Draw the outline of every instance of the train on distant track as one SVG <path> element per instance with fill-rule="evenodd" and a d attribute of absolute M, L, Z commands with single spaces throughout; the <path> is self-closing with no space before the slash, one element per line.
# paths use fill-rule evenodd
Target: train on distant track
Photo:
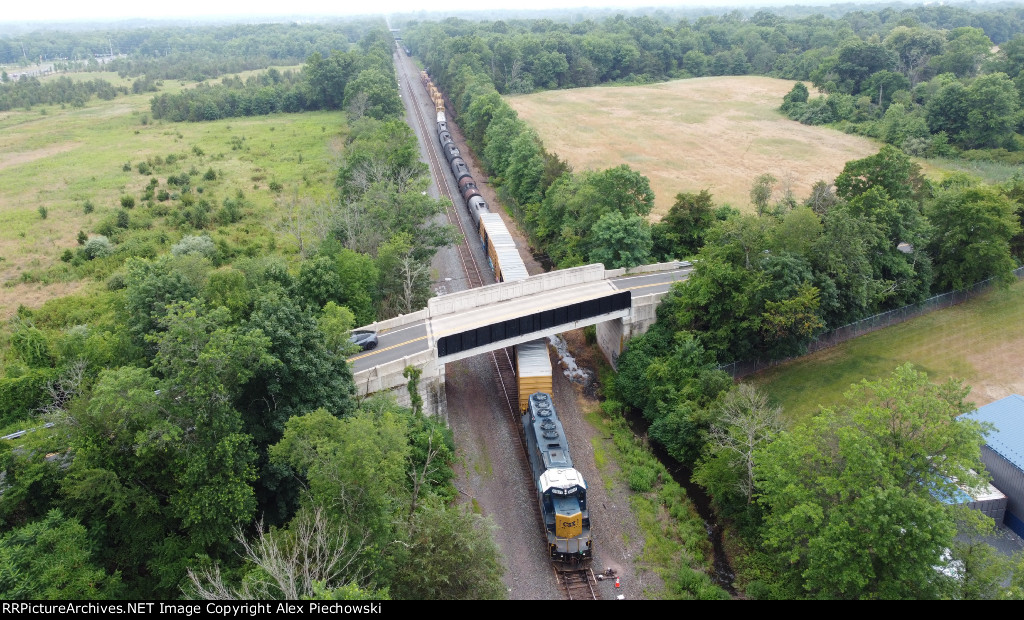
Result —
<path fill-rule="evenodd" d="M 443 98 L 426 73 L 422 71 L 421 76 L 424 86 L 435 105 L 438 140 L 457 184 L 466 209 L 472 218 L 482 246 L 487 256 L 489 265 L 497 282 L 515 281 L 525 279 L 529 275 L 516 247 L 512 237 L 500 216 L 491 212 L 479 189 L 459 148 L 456 146 L 448 127 Z"/>
<path fill-rule="evenodd" d="M 589 563 L 592 558 L 592 544 L 590 517 L 587 502 L 587 487 L 583 476 L 574 468 L 564 430 L 555 410 L 551 395 L 543 392 L 536 392 L 529 396 L 528 410 L 522 418 L 527 450 L 535 484 L 548 545 L 549 557 L 556 562 L 572 566 Z"/>

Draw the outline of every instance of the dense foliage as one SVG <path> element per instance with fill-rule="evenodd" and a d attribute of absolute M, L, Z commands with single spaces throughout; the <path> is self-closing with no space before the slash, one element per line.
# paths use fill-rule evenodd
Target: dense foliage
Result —
<path fill-rule="evenodd" d="M 247 84 L 229 78 L 223 86 L 185 90 L 196 95 L 296 88 L 310 107 L 349 108 L 348 124 L 340 133 L 344 147 L 327 200 L 281 199 L 282 233 L 296 241 L 283 256 L 274 240 L 210 234 L 211 229 L 246 225 L 253 212 L 244 192 L 218 199 L 225 171 L 215 170 L 203 147 L 124 164 L 121 172 L 151 177 L 143 191 L 122 194 L 119 208 L 64 253 L 65 266 L 107 283 L 84 297 L 54 299 L 36 312 L 22 308 L 9 327 L 0 387 L 4 428 L 34 430 L 0 445 L 0 592 L 5 599 L 179 598 L 183 596 L 226 598 L 501 598 L 501 568 L 488 521 L 453 505 L 454 439 L 444 423 L 384 397 L 358 400 L 347 359 L 351 328 L 421 306 L 429 292 L 432 253 L 455 238 L 450 228 L 432 222 L 441 205 L 424 194 L 427 180 L 412 131 L 398 117 L 401 111 L 386 29 L 378 27 L 361 33 L 356 49 L 312 55 L 302 75 L 268 71 Z M 328 87 L 319 80 L 343 66 L 351 68 Z M 184 100 L 190 110 L 207 99 L 163 99 L 171 108 Z M 345 90 L 345 98 L 327 102 L 336 87 Z"/>

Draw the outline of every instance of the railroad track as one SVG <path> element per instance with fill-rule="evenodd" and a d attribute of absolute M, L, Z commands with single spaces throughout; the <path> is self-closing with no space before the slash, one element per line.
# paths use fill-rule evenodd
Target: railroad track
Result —
<path fill-rule="evenodd" d="M 418 83 L 418 79 L 410 78 L 408 63 L 399 53 L 397 57 L 406 91 L 410 96 L 417 121 L 427 142 L 428 163 L 442 197 L 448 199 L 446 214 L 449 223 L 457 227 L 463 236 L 463 241 L 457 247 L 465 275 L 467 288 L 475 288 L 483 285 L 483 278 L 469 244 L 471 237 L 467 235 L 461 219 L 456 211 L 458 202 L 461 202 L 461 194 L 453 194 L 449 185 L 445 167 L 440 164 L 434 141 L 429 138 L 436 134 L 435 123 L 427 124 L 424 118 L 420 99 L 414 91 L 412 85 L 414 81 Z"/>
<path fill-rule="evenodd" d="M 483 279 L 477 262 L 468 244 L 470 238 L 466 233 L 460 216 L 455 210 L 461 197 L 456 201 L 450 189 L 446 172 L 447 168 L 441 165 L 433 141 L 427 138 L 430 143 L 426 148 L 429 165 L 442 197 L 447 197 L 449 206 L 446 212 L 449 222 L 457 226 L 463 236 L 463 241 L 458 247 L 468 289 L 483 286 Z M 514 367 L 508 347 L 491 352 L 495 376 L 501 388 L 509 413 L 508 419 L 519 438 L 524 458 L 528 458 L 518 407 L 518 391 L 516 387 Z M 570 600 L 588 599 L 593 600 L 599 599 L 593 586 L 597 581 L 590 569 L 562 572 L 555 567 L 556 579 Z M 409 77 L 408 61 L 399 54 L 397 57 L 406 91 L 410 96 L 417 121 L 424 136 L 433 136 L 433 125 L 425 122 L 420 99 L 412 86 L 413 81 Z M 541 539 L 546 548 L 547 540 L 544 524 L 536 494 L 531 494 L 534 511 L 538 524 Z"/>
<path fill-rule="evenodd" d="M 588 568 L 559 570 L 561 569 L 554 567 L 555 576 L 560 588 L 569 600 L 600 600 L 596 587 L 597 581 L 592 569 Z"/>

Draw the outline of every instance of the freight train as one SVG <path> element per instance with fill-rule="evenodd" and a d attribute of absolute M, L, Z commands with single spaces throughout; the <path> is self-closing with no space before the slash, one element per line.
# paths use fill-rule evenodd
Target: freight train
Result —
<path fill-rule="evenodd" d="M 422 71 L 421 78 L 428 93 L 435 105 L 436 114 L 437 136 L 466 208 L 472 218 L 482 246 L 488 258 L 489 265 L 497 282 L 514 281 L 528 278 L 528 273 L 509 232 L 500 216 L 491 212 L 478 187 L 460 150 L 456 145 L 448 129 L 443 98 L 426 73 Z"/>
<path fill-rule="evenodd" d="M 551 395 L 551 367 L 546 344 L 543 340 L 516 345 L 516 367 L 519 387 L 522 424 L 533 480 L 538 497 L 550 558 L 557 563 L 574 566 L 586 564 L 592 559 L 593 544 L 587 498 L 587 487 L 583 476 L 573 467 L 565 434 L 554 408 Z M 457 184 L 466 209 L 472 218 L 496 281 L 505 282 L 525 279 L 528 274 L 511 235 L 499 215 L 491 212 L 449 131 L 443 98 L 426 73 L 422 71 L 421 79 L 435 105 L 438 140 Z"/>
<path fill-rule="evenodd" d="M 587 502 L 587 487 L 583 476 L 574 468 L 562 425 L 554 408 L 551 395 L 543 392 L 530 394 L 527 412 L 522 419 L 530 465 L 535 483 L 547 540 L 549 557 L 556 562 L 569 565 L 587 564 L 592 558 L 592 546 L 591 527 Z"/>

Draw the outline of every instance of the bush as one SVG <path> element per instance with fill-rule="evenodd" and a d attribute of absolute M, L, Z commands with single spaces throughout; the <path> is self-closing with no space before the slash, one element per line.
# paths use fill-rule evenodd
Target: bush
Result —
<path fill-rule="evenodd" d="M 637 465 L 630 470 L 629 475 L 629 485 L 631 489 L 636 492 L 643 493 L 651 491 L 657 479 L 657 471 L 653 468 L 646 465 Z"/>
<path fill-rule="evenodd" d="M 34 413 L 37 408 L 43 405 L 48 394 L 46 389 L 47 383 L 51 381 L 56 377 L 57 371 L 49 368 L 31 369 L 17 377 L 8 377 L 0 378 L 0 424 L 4 425 L 27 418 Z"/>
<path fill-rule="evenodd" d="M 170 199 L 170 193 L 165 189 L 161 189 L 157 194 L 157 200 L 162 202 L 166 201 Z"/>
<path fill-rule="evenodd" d="M 199 236 L 191 235 L 186 235 L 177 243 L 172 247 L 171 251 L 174 256 L 192 255 L 193 254 L 202 256 L 212 260 L 216 255 L 217 249 L 212 239 L 206 235 Z"/>
<path fill-rule="evenodd" d="M 87 235 L 83 231 L 79 230 L 77 237 L 77 242 L 80 246 L 85 244 L 88 239 Z"/>
<path fill-rule="evenodd" d="M 130 225 L 130 216 L 126 210 L 122 209 L 117 213 L 116 226 L 123 229 L 128 229 Z"/>
<path fill-rule="evenodd" d="M 43 219 L 47 219 L 48 211 L 46 207 L 44 206 L 39 206 L 37 210 L 42 220 Z"/>
<path fill-rule="evenodd" d="M 216 173 L 211 166 L 203 176 L 203 179 L 207 181 L 214 181 L 217 177 Z"/>
<path fill-rule="evenodd" d="M 122 167 L 122 170 L 126 172 L 130 172 L 132 170 L 132 166 L 130 161 L 125 163 L 124 163 Z"/>
<path fill-rule="evenodd" d="M 125 209 L 129 209 L 134 208 L 135 204 L 135 197 L 128 195 L 123 195 L 120 199 L 121 206 Z"/>
<path fill-rule="evenodd" d="M 89 214 L 93 212 L 94 211 L 94 207 L 93 203 L 89 200 L 86 200 L 83 205 L 83 209 L 85 214 Z"/>
<path fill-rule="evenodd" d="M 283 185 L 275 180 L 271 180 L 268 186 L 270 190 L 276 193 L 283 191 Z"/>
<path fill-rule="evenodd" d="M 147 162 L 141 162 L 137 165 L 137 169 L 140 174 L 145 176 L 150 174 L 152 170 L 152 166 Z"/>
<path fill-rule="evenodd" d="M 92 259 L 105 257 L 111 255 L 114 251 L 113 247 L 109 240 L 106 236 L 101 235 L 91 238 L 86 242 L 83 248 L 83 252 L 88 259 Z"/>

